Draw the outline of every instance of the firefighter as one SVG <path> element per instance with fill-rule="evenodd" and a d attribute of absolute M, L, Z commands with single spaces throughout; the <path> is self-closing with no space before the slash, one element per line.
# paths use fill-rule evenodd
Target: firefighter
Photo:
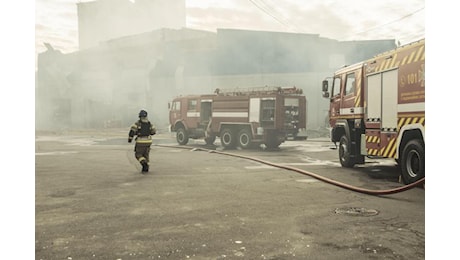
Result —
<path fill-rule="evenodd" d="M 134 123 L 131 127 L 129 133 L 128 142 L 131 143 L 134 137 L 136 142 L 134 150 L 136 158 L 142 166 L 142 172 L 148 172 L 149 168 L 149 157 L 150 147 L 152 143 L 152 136 L 156 134 L 156 129 L 154 125 L 148 120 L 147 115 L 147 111 L 141 110 L 139 113 L 139 120 Z"/>

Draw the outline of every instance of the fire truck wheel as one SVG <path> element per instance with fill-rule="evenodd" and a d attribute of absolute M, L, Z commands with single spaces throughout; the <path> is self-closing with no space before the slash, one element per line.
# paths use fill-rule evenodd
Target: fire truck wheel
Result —
<path fill-rule="evenodd" d="M 214 135 L 207 137 L 204 139 L 207 145 L 213 145 L 215 141 L 216 137 L 217 136 Z"/>
<path fill-rule="evenodd" d="M 176 133 L 176 139 L 178 143 L 178 144 L 182 145 L 186 145 L 188 142 L 189 138 L 187 133 L 184 128 L 179 128 Z"/>
<path fill-rule="evenodd" d="M 238 146 L 244 149 L 250 148 L 252 140 L 252 136 L 250 131 L 247 129 L 243 129 L 239 131 L 237 140 L 238 142 Z"/>
<path fill-rule="evenodd" d="M 226 148 L 232 148 L 235 146 L 236 140 L 236 139 L 233 133 L 230 129 L 226 128 L 228 129 L 223 129 L 220 135 L 221 140 L 221 144 Z"/>
<path fill-rule="evenodd" d="M 347 135 L 343 135 L 340 140 L 339 150 L 339 154 L 340 162 L 343 167 L 352 168 L 355 164 L 355 162 L 351 156 L 350 151 L 350 142 L 346 136 Z"/>
<path fill-rule="evenodd" d="M 265 144 L 267 148 L 272 149 L 278 148 L 281 144 L 283 142 L 281 142 L 275 139 L 277 138 L 275 137 L 271 138 L 268 138 L 270 139 L 263 144 Z"/>
<path fill-rule="evenodd" d="M 412 140 L 407 143 L 404 148 L 400 165 L 401 167 L 402 177 L 404 184 L 409 184 L 414 182 L 424 177 L 425 175 L 425 161 L 424 148 L 422 144 L 421 140 Z"/>

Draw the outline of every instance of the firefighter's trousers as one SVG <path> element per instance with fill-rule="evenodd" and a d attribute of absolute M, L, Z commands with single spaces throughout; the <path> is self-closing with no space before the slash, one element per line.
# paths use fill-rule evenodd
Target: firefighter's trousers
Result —
<path fill-rule="evenodd" d="M 139 162 L 142 165 L 144 161 L 148 163 L 147 164 L 149 163 L 149 157 L 151 142 L 141 142 L 137 141 L 135 145 L 134 152 L 135 150 L 135 156 L 136 158 Z"/>

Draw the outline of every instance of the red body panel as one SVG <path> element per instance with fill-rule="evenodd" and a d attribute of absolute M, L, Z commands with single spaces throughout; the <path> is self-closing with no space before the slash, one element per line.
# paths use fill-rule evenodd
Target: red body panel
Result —
<path fill-rule="evenodd" d="M 266 134 L 274 135 L 283 140 L 288 132 L 306 128 L 306 99 L 298 89 L 287 89 L 278 88 L 274 90 L 263 90 L 240 92 L 220 92 L 213 95 L 203 95 L 185 96 L 176 98 L 171 102 L 170 113 L 170 120 L 171 128 L 174 132 L 179 126 L 183 125 L 188 130 L 192 137 L 200 137 L 200 134 L 219 136 L 224 126 L 232 127 L 236 133 L 244 127 L 251 130 L 254 140 L 262 140 L 266 139 Z M 263 135 L 258 131 L 262 128 L 265 130 Z M 179 102 L 180 104 L 180 109 L 177 108 Z"/>

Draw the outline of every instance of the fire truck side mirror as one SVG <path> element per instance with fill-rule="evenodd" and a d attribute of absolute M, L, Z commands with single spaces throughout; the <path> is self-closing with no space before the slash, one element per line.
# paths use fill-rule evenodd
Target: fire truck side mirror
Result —
<path fill-rule="evenodd" d="M 322 90 L 323 92 L 327 92 L 328 90 L 328 80 L 323 80 L 322 83 Z"/>
<path fill-rule="evenodd" d="M 323 80 L 322 83 L 322 87 L 323 97 L 325 98 L 329 98 L 328 85 L 328 80 Z"/>

